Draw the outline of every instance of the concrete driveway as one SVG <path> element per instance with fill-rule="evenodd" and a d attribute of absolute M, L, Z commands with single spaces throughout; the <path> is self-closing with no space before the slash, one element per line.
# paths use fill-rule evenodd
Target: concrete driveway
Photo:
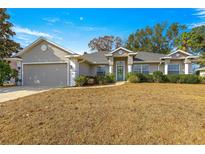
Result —
<path fill-rule="evenodd" d="M 21 86 L 17 86 L 15 87 L 6 87 L 0 88 L 0 102 L 3 102 L 15 99 L 26 96 L 42 92 L 46 91 L 53 88 L 54 87 L 33 87 Z"/>

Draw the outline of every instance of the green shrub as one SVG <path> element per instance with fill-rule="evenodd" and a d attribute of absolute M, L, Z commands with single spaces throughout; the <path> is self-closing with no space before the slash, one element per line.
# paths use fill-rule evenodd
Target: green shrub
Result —
<path fill-rule="evenodd" d="M 127 73 L 126 76 L 126 80 L 128 80 L 128 79 L 131 75 L 135 75 L 137 73 L 131 72 L 129 73 Z"/>
<path fill-rule="evenodd" d="M 112 74 L 109 73 L 105 75 L 105 83 L 114 83 L 115 81 L 115 76 L 112 72 Z"/>
<path fill-rule="evenodd" d="M 129 76 L 128 81 L 131 83 L 139 83 L 140 82 L 140 78 L 135 74 L 133 74 Z"/>
<path fill-rule="evenodd" d="M 1 60 L 0 61 L 0 85 L 1 87 L 6 80 L 10 80 L 12 72 L 12 69 L 10 67 L 8 62 Z"/>
<path fill-rule="evenodd" d="M 153 73 L 153 81 L 158 83 L 167 82 L 167 77 L 164 75 L 163 74 L 161 71 L 156 71 L 154 72 Z"/>
<path fill-rule="evenodd" d="M 114 83 L 115 82 L 115 78 L 114 74 L 111 74 L 107 73 L 109 74 L 97 76 L 97 83 L 100 84 L 105 84 Z"/>
<path fill-rule="evenodd" d="M 203 76 L 204 77 L 200 76 L 199 77 L 200 83 L 205 83 L 205 77 Z"/>
<path fill-rule="evenodd" d="M 147 74 L 145 74 L 144 77 L 145 77 L 145 81 L 143 82 L 153 83 L 154 82 L 153 77 L 153 75 Z"/>
<path fill-rule="evenodd" d="M 147 82 L 147 79 L 145 75 L 141 73 L 136 73 L 132 72 L 134 73 L 128 73 L 127 76 L 127 80 L 129 80 L 129 77 L 135 75 L 133 76 L 137 76 L 139 78 L 139 82 Z"/>
<path fill-rule="evenodd" d="M 186 74 L 182 74 L 180 75 L 179 76 L 179 81 L 177 82 L 181 83 L 194 84 L 195 84 L 200 82 L 199 77 L 196 75 L 191 74 L 185 75 Z"/>
<path fill-rule="evenodd" d="M 88 78 L 85 76 L 81 75 L 75 79 L 76 85 L 77 86 L 85 86 L 87 82 Z"/>
<path fill-rule="evenodd" d="M 168 82 L 173 83 L 178 83 L 179 81 L 179 77 L 180 79 L 179 75 L 173 75 L 175 74 L 171 75 L 167 75 L 168 81 Z"/>

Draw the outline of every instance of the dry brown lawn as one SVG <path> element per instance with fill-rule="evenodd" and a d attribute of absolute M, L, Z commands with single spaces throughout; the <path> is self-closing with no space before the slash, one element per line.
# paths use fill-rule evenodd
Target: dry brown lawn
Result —
<path fill-rule="evenodd" d="M 162 84 L 156 84 L 127 84 L 115 87 L 82 89 L 58 89 L 34 95 L 3 103 L 0 103 L 0 144 L 205 144 L 205 85 Z"/>

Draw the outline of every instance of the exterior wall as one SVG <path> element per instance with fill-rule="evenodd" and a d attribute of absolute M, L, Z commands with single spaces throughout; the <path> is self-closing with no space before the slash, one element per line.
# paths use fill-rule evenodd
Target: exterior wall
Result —
<path fill-rule="evenodd" d="M 205 77 L 205 70 L 201 70 L 200 72 L 200 76 L 201 76 Z"/>
<path fill-rule="evenodd" d="M 42 42 L 38 44 L 32 48 L 28 51 L 26 52 L 21 56 L 23 60 L 23 62 L 62 62 L 66 61 L 66 60 L 65 56 L 70 54 L 65 51 L 64 51 L 53 45 L 45 41 L 42 41 Z M 42 51 L 41 48 L 41 46 L 44 44 L 48 46 L 46 47 L 48 47 L 46 51 Z"/>
<path fill-rule="evenodd" d="M 91 72 L 90 69 L 90 65 L 88 63 L 84 62 L 82 63 L 80 63 L 79 66 L 79 75 L 81 75 L 90 76 Z"/>
<path fill-rule="evenodd" d="M 17 61 L 13 60 L 9 61 L 9 64 L 12 69 L 14 69 L 18 70 Z"/>
<path fill-rule="evenodd" d="M 159 71 L 163 72 L 164 75 L 165 72 L 165 68 L 164 70 L 165 65 L 164 64 L 160 64 L 159 67 Z"/>
<path fill-rule="evenodd" d="M 158 71 L 158 68 L 159 64 L 149 64 L 149 72 L 151 75 L 154 71 Z"/>

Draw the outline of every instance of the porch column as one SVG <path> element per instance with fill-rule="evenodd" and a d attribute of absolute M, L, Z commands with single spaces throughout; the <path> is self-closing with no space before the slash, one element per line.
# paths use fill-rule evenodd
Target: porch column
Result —
<path fill-rule="evenodd" d="M 113 73 L 113 65 L 109 65 L 109 72 L 110 74 Z"/>
<path fill-rule="evenodd" d="M 128 73 L 131 73 L 132 71 L 132 65 L 130 63 L 128 66 Z"/>
<path fill-rule="evenodd" d="M 164 69 L 165 67 L 164 72 L 165 73 L 163 74 L 168 75 L 168 64 L 170 63 L 170 59 L 165 59 L 165 64 Z"/>
<path fill-rule="evenodd" d="M 131 73 L 132 71 L 133 59 L 133 55 L 128 55 L 128 73 Z"/>
<path fill-rule="evenodd" d="M 185 63 L 185 74 L 189 74 L 189 63 Z"/>
<path fill-rule="evenodd" d="M 113 73 L 113 68 L 114 62 L 113 61 L 113 57 L 109 57 L 108 62 L 109 60 L 109 72 L 110 74 Z"/>
<path fill-rule="evenodd" d="M 164 72 L 166 76 L 168 73 L 168 64 L 169 63 L 165 62 L 165 72 Z"/>
<path fill-rule="evenodd" d="M 184 64 L 185 62 L 184 72 L 185 74 L 189 74 L 189 69 L 191 61 L 189 59 L 185 59 Z"/>

